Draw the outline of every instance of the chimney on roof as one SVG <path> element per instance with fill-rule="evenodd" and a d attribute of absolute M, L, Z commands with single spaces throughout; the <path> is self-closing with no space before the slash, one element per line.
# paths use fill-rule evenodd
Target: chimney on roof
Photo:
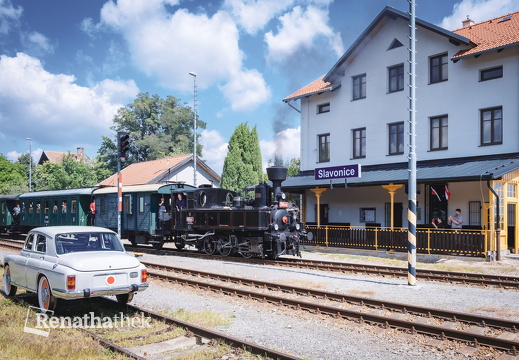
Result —
<path fill-rule="evenodd" d="M 84 148 L 80 147 L 78 147 L 77 150 L 77 154 L 76 156 L 77 160 L 83 159 L 85 157 L 84 152 Z"/>
<path fill-rule="evenodd" d="M 469 15 L 467 15 L 467 19 L 462 21 L 462 26 L 465 27 L 470 26 L 474 24 L 474 21 L 470 19 Z"/>

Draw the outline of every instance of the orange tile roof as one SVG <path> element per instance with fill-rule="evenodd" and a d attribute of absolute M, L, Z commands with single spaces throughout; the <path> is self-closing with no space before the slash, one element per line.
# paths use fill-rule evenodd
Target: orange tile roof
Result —
<path fill-rule="evenodd" d="M 88 160 L 88 157 L 84 154 L 83 149 L 78 149 L 77 153 L 66 152 L 48 151 L 43 151 L 39 161 L 38 163 L 41 164 L 47 161 L 51 162 L 52 163 L 61 163 L 62 159 L 70 154 L 73 155 L 76 160 Z"/>
<path fill-rule="evenodd" d="M 470 49 L 460 51 L 452 57 L 454 59 L 469 55 L 474 55 L 491 50 L 502 48 L 519 43 L 519 12 L 515 12 L 486 21 L 461 28 L 453 31 L 457 34 L 468 38 L 476 45 Z M 507 20 L 503 20 L 509 17 L 511 17 Z"/>
<path fill-rule="evenodd" d="M 313 94 L 329 90 L 331 90 L 332 86 L 331 83 L 323 81 L 324 75 L 323 76 L 290 95 L 282 100 L 285 102 Z"/>
<path fill-rule="evenodd" d="M 121 169 L 122 177 L 122 182 L 124 186 L 135 185 L 142 185 L 152 183 L 153 180 L 166 172 L 170 169 L 180 164 L 187 159 L 192 157 L 192 154 L 186 154 L 177 156 L 132 164 L 122 170 Z M 97 185 L 100 186 L 117 186 L 117 174 L 114 174 Z"/>

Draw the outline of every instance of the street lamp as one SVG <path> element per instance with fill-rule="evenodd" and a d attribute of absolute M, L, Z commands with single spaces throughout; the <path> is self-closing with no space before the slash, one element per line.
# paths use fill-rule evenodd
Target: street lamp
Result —
<path fill-rule="evenodd" d="M 190 75 L 194 77 L 194 96 L 193 100 L 194 122 L 194 150 L 193 154 L 194 164 L 194 169 L 193 180 L 194 178 L 193 184 L 195 188 L 196 186 L 197 164 L 197 93 L 196 80 L 197 74 L 193 72 L 189 72 L 189 76 Z"/>
<path fill-rule="evenodd" d="M 29 141 L 29 192 L 33 191 L 32 190 L 32 138 L 27 138 L 25 139 Z"/>

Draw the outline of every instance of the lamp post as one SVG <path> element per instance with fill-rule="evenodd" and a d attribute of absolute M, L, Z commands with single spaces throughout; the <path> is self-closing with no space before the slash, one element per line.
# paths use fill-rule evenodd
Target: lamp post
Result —
<path fill-rule="evenodd" d="M 196 80 L 197 74 L 193 72 L 189 72 L 190 75 L 194 77 L 194 96 L 193 100 L 194 122 L 194 149 L 193 156 L 194 164 L 193 185 L 194 187 L 198 186 L 196 185 L 197 167 L 197 93 Z"/>
<path fill-rule="evenodd" d="M 29 192 L 33 191 L 32 190 L 32 138 L 27 138 L 25 139 L 29 141 Z"/>

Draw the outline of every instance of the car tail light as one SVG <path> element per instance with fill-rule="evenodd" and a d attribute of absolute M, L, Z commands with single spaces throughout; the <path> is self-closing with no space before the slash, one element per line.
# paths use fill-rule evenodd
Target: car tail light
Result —
<path fill-rule="evenodd" d="M 145 269 L 141 271 L 141 281 L 142 283 L 146 283 L 147 281 L 147 269 L 146 271 Z"/>
<path fill-rule="evenodd" d="M 74 290 L 76 286 L 76 279 L 75 275 L 70 275 L 68 276 L 67 277 L 67 290 Z"/>

